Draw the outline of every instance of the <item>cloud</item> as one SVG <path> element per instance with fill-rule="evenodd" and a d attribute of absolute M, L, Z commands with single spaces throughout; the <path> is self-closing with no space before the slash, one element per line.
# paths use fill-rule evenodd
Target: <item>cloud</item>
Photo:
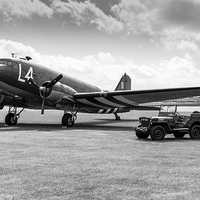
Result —
<path fill-rule="evenodd" d="M 124 30 L 126 33 L 127 34 L 132 34 L 130 33 L 138 34 L 143 33 L 147 31 L 150 32 L 149 28 L 149 20 L 150 14 L 145 6 L 141 4 L 137 1 L 130 1 L 132 2 L 127 1 L 123 1 L 120 4 L 112 6 L 112 11 L 115 15 L 115 16 L 118 20 L 118 21 L 122 22 L 124 26 Z"/>
<path fill-rule="evenodd" d="M 117 20 L 123 24 L 123 30 L 125 35 L 139 35 L 146 34 L 150 37 L 155 36 L 158 40 L 158 37 L 163 44 L 163 46 L 166 50 L 173 49 L 183 49 L 193 51 L 198 51 L 199 49 L 196 43 L 200 40 L 199 32 L 200 26 L 199 22 L 200 14 L 200 0 L 167 0 L 163 1 L 157 0 L 133 0 L 122 0 L 119 4 L 112 6 L 112 10 Z"/>
<path fill-rule="evenodd" d="M 123 27 L 122 23 L 116 20 L 116 19 L 111 16 L 107 16 L 103 11 L 98 8 L 94 4 L 89 1 L 82 2 L 78 3 L 79 2 L 69 0 L 69 2 L 64 2 L 57 0 L 53 2 L 51 6 L 55 13 L 64 14 L 70 14 L 71 18 L 75 20 L 75 24 L 76 23 L 80 26 L 86 24 L 95 25 L 99 31 L 100 30 L 101 30 L 106 32 L 110 34 L 114 32 L 120 32 L 123 28 Z"/>
<path fill-rule="evenodd" d="M 192 32 L 199 32 L 200 28 L 199 20 L 200 16 L 200 3 L 196 1 L 181 0 L 175 1 L 176 0 L 172 0 L 165 4 L 166 6 L 162 7 L 162 9 L 159 15 L 162 22 L 165 22 L 165 27 L 172 28 L 177 27 L 180 29 L 184 30 L 184 31 L 189 33 Z"/>
<path fill-rule="evenodd" d="M 161 40 L 163 44 L 165 49 L 169 51 L 173 49 L 182 50 L 186 50 L 184 51 L 192 52 L 190 51 L 197 53 L 199 52 L 199 48 L 197 44 L 194 40 L 184 39 L 186 40 L 173 37 L 163 37 L 165 38 L 161 38 Z"/>
<path fill-rule="evenodd" d="M 104 8 L 103 3 L 98 7 L 90 1 L 80 1 L 70 0 L 66 1 L 56 0 L 52 1 L 26 0 L 0 0 L 0 7 L 1 15 L 3 15 L 5 20 L 25 18 L 31 19 L 33 15 L 38 15 L 42 17 L 53 18 L 60 16 L 62 16 L 63 21 L 73 22 L 80 26 L 90 25 L 101 31 L 103 31 L 109 34 L 115 33 L 119 33 L 122 35 L 146 34 L 159 37 L 166 38 L 172 37 L 184 40 L 190 37 L 195 41 L 200 39 L 199 33 L 200 27 L 199 23 L 200 11 L 200 4 L 199 0 L 167 0 L 163 1 L 157 0 L 122 0 L 112 4 L 110 4 L 110 12 Z"/>
<path fill-rule="evenodd" d="M 34 14 L 36 14 L 43 17 L 43 16 L 48 17 L 50 18 L 52 15 L 53 14 L 52 9 L 45 4 L 38 0 L 32 0 L 34 1 L 28 0 L 1 0 L 0 3 L 0 9 L 1 13 L 4 17 L 5 22 L 6 21 L 13 20 L 16 18 L 32 18 L 30 17 Z"/>
<path fill-rule="evenodd" d="M 185 35 L 199 32 L 200 25 L 198 20 L 200 16 L 200 0 L 167 0 L 163 1 L 155 0 L 148 1 L 150 0 L 133 0 L 135 1 L 127 0 L 123 0 L 117 5 L 113 5 L 112 9 L 119 21 L 123 21 L 126 28 L 133 32 L 140 32 L 147 32 L 150 34 L 159 34 L 161 35 L 178 33 L 176 32 L 182 30 L 185 32 L 180 33 L 176 36 L 181 36 Z"/>
<path fill-rule="evenodd" d="M 61 72 L 73 77 L 89 83 L 100 87 L 104 89 L 113 90 L 116 86 L 122 75 L 126 72 L 132 79 L 132 89 L 146 89 L 175 87 L 194 86 L 198 86 L 199 82 L 200 72 L 198 68 L 196 68 L 189 54 L 182 58 L 178 57 L 173 57 L 169 60 L 162 61 L 158 63 L 151 65 L 136 65 L 133 60 L 122 57 L 114 57 L 109 53 L 100 52 L 96 55 L 90 55 L 86 56 L 82 59 L 77 59 L 70 57 L 47 55 L 43 55 L 36 51 L 31 47 L 16 42 L 4 40 L 0 40 L 0 51 L 1 57 L 11 57 L 11 52 L 19 52 L 24 56 L 28 55 L 32 57 L 34 62 L 44 65 L 50 68 L 58 71 L 58 75 Z"/>

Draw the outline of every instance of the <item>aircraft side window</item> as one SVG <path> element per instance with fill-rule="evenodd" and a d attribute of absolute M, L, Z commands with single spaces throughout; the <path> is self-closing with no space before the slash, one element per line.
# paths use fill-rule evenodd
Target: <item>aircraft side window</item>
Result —
<path fill-rule="evenodd" d="M 10 60 L 7 65 L 11 67 L 12 67 L 12 62 Z"/>
<path fill-rule="evenodd" d="M 13 68 L 18 70 L 18 63 L 13 63 Z"/>

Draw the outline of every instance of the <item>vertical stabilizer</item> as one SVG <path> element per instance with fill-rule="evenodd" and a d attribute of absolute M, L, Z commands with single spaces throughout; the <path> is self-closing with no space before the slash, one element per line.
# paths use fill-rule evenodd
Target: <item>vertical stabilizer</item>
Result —
<path fill-rule="evenodd" d="M 131 90 L 131 78 L 125 73 L 120 80 L 115 90 L 115 91 L 120 90 Z"/>

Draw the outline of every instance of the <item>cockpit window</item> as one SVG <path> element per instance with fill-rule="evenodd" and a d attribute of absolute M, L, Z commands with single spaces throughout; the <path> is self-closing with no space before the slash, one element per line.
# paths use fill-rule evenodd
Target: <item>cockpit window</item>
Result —
<path fill-rule="evenodd" d="M 0 60 L 0 65 L 7 65 L 7 61 L 3 60 Z"/>

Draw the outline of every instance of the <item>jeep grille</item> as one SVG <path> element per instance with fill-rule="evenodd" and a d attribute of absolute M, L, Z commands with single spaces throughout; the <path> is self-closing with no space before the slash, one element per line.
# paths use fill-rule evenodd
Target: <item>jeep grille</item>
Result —
<path fill-rule="evenodd" d="M 150 118 L 143 117 L 142 116 L 139 120 L 142 127 L 149 127 L 150 123 Z"/>

